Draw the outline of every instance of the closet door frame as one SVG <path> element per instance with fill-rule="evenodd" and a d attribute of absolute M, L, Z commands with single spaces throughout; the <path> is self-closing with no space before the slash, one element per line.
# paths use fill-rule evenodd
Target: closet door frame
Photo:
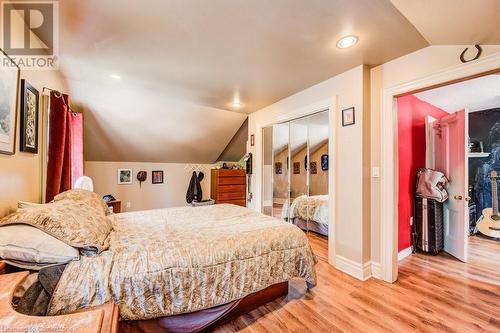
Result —
<path fill-rule="evenodd" d="M 257 211 L 261 212 L 263 201 L 264 178 L 263 173 L 263 128 L 295 119 L 312 115 L 324 111 L 328 111 L 329 133 L 329 145 L 328 149 L 329 155 L 329 172 L 328 178 L 329 200 L 329 223 L 328 246 L 328 263 L 335 266 L 336 242 L 336 230 L 337 210 L 334 198 L 337 192 L 336 182 L 337 172 L 337 134 L 338 124 L 340 120 L 338 109 L 337 95 L 332 97 L 310 105 L 283 113 L 273 117 L 269 117 L 261 116 L 262 120 L 256 118 L 256 131 L 258 135 L 256 137 L 256 157 L 259 163 L 256 163 L 257 169 L 255 173 L 255 184 L 259 184 L 254 189 L 254 197 L 256 201 L 254 207 Z"/>

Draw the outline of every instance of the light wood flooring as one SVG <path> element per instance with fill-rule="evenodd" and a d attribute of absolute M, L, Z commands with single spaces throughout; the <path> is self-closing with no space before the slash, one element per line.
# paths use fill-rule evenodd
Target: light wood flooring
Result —
<path fill-rule="evenodd" d="M 321 259 L 316 266 L 318 278 L 317 286 L 308 291 L 303 281 L 295 280 L 290 283 L 288 296 L 273 301 L 216 329 L 216 332 L 409 332 L 500 332 L 500 242 L 472 236 L 470 243 L 470 254 L 468 264 L 462 263 L 446 254 L 431 256 L 420 254 L 412 255 L 399 263 L 399 279 L 395 284 L 389 284 L 373 278 L 363 283 L 337 270 Z"/>

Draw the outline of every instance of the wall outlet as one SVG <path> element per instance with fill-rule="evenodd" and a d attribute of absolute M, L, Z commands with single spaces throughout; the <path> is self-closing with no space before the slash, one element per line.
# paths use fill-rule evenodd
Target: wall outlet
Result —
<path fill-rule="evenodd" d="M 131 208 L 131 202 L 127 201 L 126 204 L 126 208 Z"/>
<path fill-rule="evenodd" d="M 380 168 L 378 167 L 372 167 L 372 178 L 379 178 L 380 176 Z"/>
<path fill-rule="evenodd" d="M 413 219 L 414 221 L 413 217 L 410 217 L 410 226 L 414 225 L 413 224 Z"/>

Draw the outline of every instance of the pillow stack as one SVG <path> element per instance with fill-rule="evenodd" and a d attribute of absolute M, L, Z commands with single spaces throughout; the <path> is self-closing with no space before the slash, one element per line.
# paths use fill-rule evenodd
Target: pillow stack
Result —
<path fill-rule="evenodd" d="M 70 190 L 59 195 L 50 203 L 32 207 L 28 209 L 22 209 L 0 220 L 0 257 L 12 263 L 16 263 L 23 268 L 34 268 L 54 264 L 59 264 L 78 259 L 78 250 L 85 254 L 93 255 L 106 250 L 109 246 L 109 234 L 112 228 L 111 221 L 106 217 L 107 207 L 100 197 L 95 193 L 84 190 Z"/>

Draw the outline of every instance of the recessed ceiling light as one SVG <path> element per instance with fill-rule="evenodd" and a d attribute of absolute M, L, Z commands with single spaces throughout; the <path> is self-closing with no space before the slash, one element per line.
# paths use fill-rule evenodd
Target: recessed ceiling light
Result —
<path fill-rule="evenodd" d="M 110 74 L 110 78 L 117 80 L 120 80 L 121 78 L 121 76 L 117 74 Z"/>
<path fill-rule="evenodd" d="M 242 105 L 240 101 L 233 101 L 231 105 L 233 106 L 231 107 L 238 108 L 242 106 Z"/>
<path fill-rule="evenodd" d="M 353 35 L 349 35 L 351 36 L 346 36 L 338 40 L 337 45 L 339 48 L 343 49 L 351 47 L 357 43 L 358 41 L 358 37 Z"/>

